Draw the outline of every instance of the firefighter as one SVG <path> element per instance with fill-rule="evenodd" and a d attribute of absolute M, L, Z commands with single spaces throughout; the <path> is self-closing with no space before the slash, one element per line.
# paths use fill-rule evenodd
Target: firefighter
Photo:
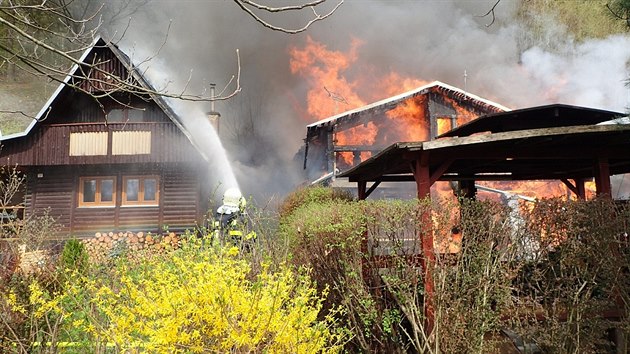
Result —
<path fill-rule="evenodd" d="M 250 243 L 256 240 L 256 233 L 249 230 L 249 224 L 246 209 L 246 201 L 238 188 L 229 188 L 224 193 L 221 206 L 217 209 L 213 226 L 215 236 L 222 242 L 230 242 L 238 246 L 242 246 L 248 248 Z"/>

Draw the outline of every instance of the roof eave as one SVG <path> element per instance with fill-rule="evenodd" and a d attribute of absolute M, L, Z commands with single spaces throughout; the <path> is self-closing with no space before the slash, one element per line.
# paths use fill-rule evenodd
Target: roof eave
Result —
<path fill-rule="evenodd" d="M 80 66 L 78 63 L 82 63 L 94 49 L 101 38 L 100 36 L 96 36 L 89 47 L 89 48 L 85 50 L 66 76 L 43 106 L 24 131 L 4 136 L 0 136 L 0 141 L 3 141 L 16 138 L 27 136 L 37 123 L 44 119 L 47 114 L 49 108 L 63 89 L 68 86 L 68 83 Z"/>

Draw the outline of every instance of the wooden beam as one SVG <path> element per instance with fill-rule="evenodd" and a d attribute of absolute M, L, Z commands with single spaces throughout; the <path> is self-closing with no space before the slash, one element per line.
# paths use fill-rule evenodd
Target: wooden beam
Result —
<path fill-rule="evenodd" d="M 333 149 L 336 152 L 361 152 L 365 151 L 374 152 L 379 152 L 385 149 L 387 147 L 386 146 L 364 145 L 335 145 Z"/>
<path fill-rule="evenodd" d="M 521 139 L 537 139 L 539 140 L 559 136 L 568 136 L 574 134 L 602 134 L 616 132 L 623 134 L 630 130 L 627 126 L 621 125 L 598 125 L 596 126 L 589 125 L 585 126 L 560 127 L 522 130 L 489 134 L 475 135 L 462 137 L 444 138 L 423 143 L 423 150 L 430 150 L 455 146 L 472 146 L 483 143 L 513 141 Z"/>
<path fill-rule="evenodd" d="M 574 183 L 567 179 L 561 179 L 562 182 L 581 200 L 586 200 L 585 185 L 585 179 L 583 178 L 576 178 L 575 180 L 574 178 Z"/>
<path fill-rule="evenodd" d="M 455 160 L 454 158 L 450 158 L 445 161 L 439 166 L 433 172 L 430 177 L 430 184 L 433 185 L 436 181 L 440 179 L 441 177 L 452 164 Z"/>
<path fill-rule="evenodd" d="M 382 176 L 379 180 L 383 182 L 411 182 L 415 181 L 414 176 L 411 174 L 406 174 L 404 175 L 388 175 Z"/>
<path fill-rule="evenodd" d="M 567 179 L 564 178 L 560 181 L 564 183 L 567 188 L 576 195 L 578 195 L 578 190 L 576 186 L 570 181 Z"/>
<path fill-rule="evenodd" d="M 366 198 L 380 185 L 381 181 L 379 180 L 375 182 L 374 182 L 366 192 Z"/>

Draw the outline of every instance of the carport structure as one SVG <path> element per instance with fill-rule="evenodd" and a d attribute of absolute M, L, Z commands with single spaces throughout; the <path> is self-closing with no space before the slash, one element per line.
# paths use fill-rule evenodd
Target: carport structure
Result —
<path fill-rule="evenodd" d="M 464 197 L 475 197 L 475 181 L 561 180 L 580 198 L 585 199 L 585 181 L 594 178 L 598 196 L 612 197 L 610 175 L 630 173 L 630 124 L 600 124 L 624 116 L 622 113 L 559 104 L 510 111 L 484 116 L 444 134 L 433 141 L 395 143 L 369 159 L 340 175 L 357 184 L 359 199 L 366 199 L 381 182 L 416 181 L 418 199 L 430 197 L 430 188 L 437 181 L 458 181 Z M 417 235 L 421 242 L 423 268 L 435 260 L 432 232 Z M 430 302 L 433 291 L 432 275 L 425 273 L 425 290 L 428 298 L 427 315 L 429 332 L 432 327 L 433 318 Z M 430 223 L 430 215 L 426 215 L 426 220 Z"/>

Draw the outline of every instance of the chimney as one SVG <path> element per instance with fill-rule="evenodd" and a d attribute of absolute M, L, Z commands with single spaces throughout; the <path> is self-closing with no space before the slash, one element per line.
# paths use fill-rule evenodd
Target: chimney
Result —
<path fill-rule="evenodd" d="M 214 100 L 215 94 L 215 84 L 211 82 L 210 86 L 210 90 L 211 104 L 210 110 L 207 114 L 209 120 L 212 125 L 217 133 L 219 135 L 220 117 L 221 117 L 220 113 L 215 110 L 215 104 Z"/>

